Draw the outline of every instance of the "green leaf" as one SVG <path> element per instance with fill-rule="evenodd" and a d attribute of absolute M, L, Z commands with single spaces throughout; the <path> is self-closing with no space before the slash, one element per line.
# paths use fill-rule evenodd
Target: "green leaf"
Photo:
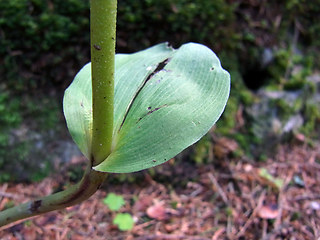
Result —
<path fill-rule="evenodd" d="M 125 202 L 122 196 L 121 195 L 117 195 L 113 193 L 109 193 L 106 198 L 103 199 L 103 203 L 107 205 L 108 206 L 110 210 L 115 211 L 119 210 L 125 203 Z"/>
<path fill-rule="evenodd" d="M 164 44 L 161 44 L 150 48 L 146 51 L 139 52 L 135 54 L 117 54 L 115 59 L 116 63 L 115 90 L 115 96 L 114 107 L 115 111 L 114 116 L 114 134 L 120 126 L 124 114 L 133 97 L 145 78 L 152 73 L 158 63 L 166 59 L 173 50 L 169 48 Z M 91 154 L 92 120 L 92 96 L 91 73 L 91 64 L 89 63 L 84 66 L 78 73 L 70 86 L 65 91 L 63 102 L 64 113 L 69 131 L 73 139 L 83 154 L 90 160 Z M 132 78 L 133 77 L 130 83 L 131 88 L 126 87 L 127 82 Z M 132 71 L 135 69 L 140 69 L 137 71 Z"/>
<path fill-rule="evenodd" d="M 271 175 L 266 168 L 260 168 L 259 171 L 259 176 L 263 178 L 273 184 L 276 188 L 280 190 L 283 186 L 284 184 L 284 180 L 279 178 L 276 178 Z"/>
<path fill-rule="evenodd" d="M 86 157 L 90 160 L 91 150 L 92 124 L 92 97 L 91 74 L 91 65 L 87 63 L 76 76 L 72 83 L 66 90 L 64 96 L 63 103 L 64 113 L 68 128 L 71 135 L 73 139 L 79 148 Z"/>
<path fill-rule="evenodd" d="M 118 214 L 117 214 L 113 221 L 113 224 L 117 225 L 120 230 L 123 231 L 131 230 L 132 229 L 134 225 L 134 221 L 131 215 L 127 213 L 120 213 Z"/>
<path fill-rule="evenodd" d="M 217 121 L 224 109 L 229 95 L 230 85 L 230 76 L 221 66 L 219 60 L 211 50 L 200 44 L 190 43 L 182 46 L 177 50 L 168 47 L 164 43 L 134 54 L 116 54 L 115 94 L 113 144 L 112 153 L 100 164 L 93 168 L 98 171 L 123 173 L 137 171 L 161 164 L 173 157 L 187 147 L 199 140 L 213 125 Z M 64 109 L 69 130 L 81 150 L 86 156 L 90 158 L 91 127 L 90 116 L 91 110 L 91 97 L 88 93 L 88 88 L 91 89 L 90 70 L 90 65 L 86 65 L 78 74 L 72 84 L 68 89 L 64 101 Z"/>

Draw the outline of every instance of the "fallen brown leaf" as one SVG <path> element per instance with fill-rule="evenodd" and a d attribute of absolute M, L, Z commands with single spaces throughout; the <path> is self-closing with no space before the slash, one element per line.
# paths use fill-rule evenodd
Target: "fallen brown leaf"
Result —
<path fill-rule="evenodd" d="M 264 205 L 259 209 L 258 214 L 259 217 L 265 219 L 274 219 L 278 217 L 279 212 L 277 204 L 267 204 L 269 205 Z"/>
<path fill-rule="evenodd" d="M 167 215 L 166 210 L 163 204 L 164 203 L 155 203 L 155 204 L 149 207 L 146 212 L 149 217 L 158 220 L 166 220 L 168 217 L 168 213 Z"/>

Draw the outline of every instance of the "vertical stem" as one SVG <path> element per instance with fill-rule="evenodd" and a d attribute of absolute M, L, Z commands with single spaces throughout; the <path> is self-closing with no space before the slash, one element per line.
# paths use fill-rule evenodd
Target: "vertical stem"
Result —
<path fill-rule="evenodd" d="M 92 68 L 93 122 L 92 151 L 92 157 L 81 181 L 77 184 L 64 191 L 41 198 L 35 200 L 0 212 L 0 227 L 15 221 L 55 210 L 64 208 L 81 202 L 88 198 L 95 193 L 106 177 L 106 173 L 98 172 L 91 168 L 103 161 L 110 153 L 112 140 L 113 118 L 114 77 L 115 40 L 116 24 L 117 0 L 91 0 L 91 46 Z"/>
<path fill-rule="evenodd" d="M 113 124 L 114 83 L 115 53 L 116 21 L 117 0 L 91 0 L 91 14 L 90 18 L 91 28 L 91 45 L 92 79 L 93 113 L 92 150 L 92 164 L 95 166 L 102 162 L 109 155 L 111 151 Z"/>

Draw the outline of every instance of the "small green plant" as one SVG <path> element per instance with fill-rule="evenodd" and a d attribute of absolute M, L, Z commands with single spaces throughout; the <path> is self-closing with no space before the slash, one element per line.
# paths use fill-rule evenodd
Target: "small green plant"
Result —
<path fill-rule="evenodd" d="M 260 174 L 258 175 L 267 181 L 272 185 L 278 190 L 279 190 L 283 187 L 284 183 L 284 180 L 279 178 L 276 178 L 271 175 L 266 168 L 260 168 L 258 173 Z"/>
<path fill-rule="evenodd" d="M 113 224 L 117 225 L 120 230 L 123 231 L 131 230 L 132 229 L 134 225 L 134 221 L 132 217 L 129 213 L 116 213 L 116 214 L 113 220 Z M 121 195 L 117 195 L 113 193 L 109 193 L 103 200 L 103 202 L 107 205 L 109 209 L 113 211 L 117 211 L 125 204 L 125 200 L 124 199 Z"/>
<path fill-rule="evenodd" d="M 123 231 L 127 231 L 132 229 L 134 225 L 134 221 L 132 217 L 129 213 L 118 213 L 114 219 L 113 222 L 113 224 L 117 225 L 120 230 Z"/>
<path fill-rule="evenodd" d="M 125 203 L 125 202 L 122 196 L 121 195 L 117 195 L 113 193 L 109 193 L 106 198 L 103 199 L 103 203 L 107 205 L 108 206 L 110 210 L 114 211 L 118 211 Z"/>
<path fill-rule="evenodd" d="M 230 76 L 221 66 L 219 59 L 211 50 L 202 45 L 194 43 L 183 44 L 179 49 L 174 49 L 166 44 L 160 44 L 145 50 L 132 54 L 115 54 L 116 0 L 91 0 L 91 62 L 83 67 L 65 93 L 63 107 L 68 128 L 75 142 L 88 160 L 88 165 L 80 182 L 64 191 L 23 204 L 6 210 L 0 213 L 0 226 L 22 219 L 70 206 L 81 202 L 94 194 L 106 178 L 107 172 L 120 173 L 126 173 L 133 172 L 156 166 L 165 162 L 204 136 L 219 118 L 225 107 L 230 92 Z M 120 222 L 130 223 L 127 215 L 121 215 L 113 221 L 118 224 Z M 129 226 L 124 227 L 119 225 L 120 229 L 125 229 Z"/>

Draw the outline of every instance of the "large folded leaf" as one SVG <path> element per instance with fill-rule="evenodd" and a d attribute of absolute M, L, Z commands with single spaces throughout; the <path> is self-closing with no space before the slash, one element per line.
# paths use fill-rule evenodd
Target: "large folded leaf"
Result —
<path fill-rule="evenodd" d="M 115 99 L 114 106 L 115 111 L 114 126 L 114 134 L 120 125 L 123 117 L 138 88 L 142 85 L 144 79 L 153 72 L 159 62 L 163 61 L 168 55 L 172 53 L 172 49 L 168 48 L 165 44 L 161 44 L 148 49 L 148 51 L 143 51 L 133 54 L 117 54 L 116 59 Z M 78 73 L 70 86 L 65 91 L 63 103 L 64 113 L 69 131 L 73 139 L 83 154 L 90 160 L 91 154 L 92 120 L 92 96 L 91 73 L 91 63 L 87 63 Z M 130 80 L 130 87 L 126 87 Z"/>
<path fill-rule="evenodd" d="M 90 64 L 86 64 L 80 71 L 76 76 L 72 83 L 66 90 L 64 95 L 63 104 L 64 113 L 68 128 L 71 135 L 73 139 L 80 149 L 85 156 L 89 159 L 91 154 L 91 148 L 92 126 L 92 97 L 91 74 L 91 68 Z"/>
<path fill-rule="evenodd" d="M 115 93 L 113 147 L 111 154 L 100 164 L 93 168 L 98 171 L 111 172 L 132 172 L 158 165 L 168 160 L 201 138 L 219 118 L 225 106 L 229 95 L 230 83 L 230 76 L 221 66 L 219 60 L 211 50 L 200 44 L 190 43 L 184 45 L 177 50 L 167 47 L 165 43 L 134 54 L 116 54 Z M 74 81 L 65 93 L 64 104 L 64 109 L 68 127 L 73 138 L 83 153 L 89 158 L 91 146 L 91 124 L 92 120 L 91 107 L 91 84 L 90 65 L 88 64 L 79 72 Z"/>

